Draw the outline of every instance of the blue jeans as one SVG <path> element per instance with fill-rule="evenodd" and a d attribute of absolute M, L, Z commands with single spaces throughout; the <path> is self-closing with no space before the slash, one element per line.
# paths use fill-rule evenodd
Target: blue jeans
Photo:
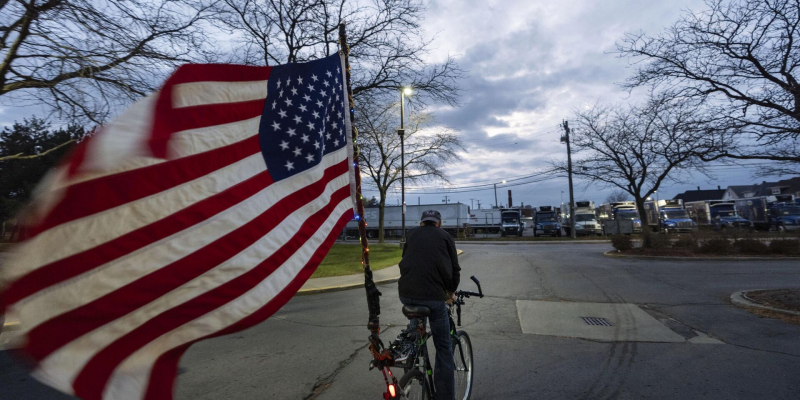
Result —
<path fill-rule="evenodd" d="M 437 400 L 449 400 L 454 399 L 455 393 L 454 371 L 455 367 L 452 351 L 452 343 L 450 335 L 449 317 L 446 306 L 445 301 L 427 300 L 417 300 L 400 297 L 400 301 L 405 305 L 414 305 L 427 307 L 432 311 L 428 318 L 436 351 L 436 357 L 434 371 L 434 382 Z"/>

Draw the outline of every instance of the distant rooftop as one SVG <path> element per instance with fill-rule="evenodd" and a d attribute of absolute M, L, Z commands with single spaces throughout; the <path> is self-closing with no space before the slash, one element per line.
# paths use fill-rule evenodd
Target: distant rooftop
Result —
<path fill-rule="evenodd" d="M 726 189 L 717 188 L 719 189 L 703 190 L 689 190 L 675 196 L 674 199 L 678 199 L 683 200 L 683 203 L 691 202 L 695 201 L 712 200 L 721 200 L 726 191 Z"/>

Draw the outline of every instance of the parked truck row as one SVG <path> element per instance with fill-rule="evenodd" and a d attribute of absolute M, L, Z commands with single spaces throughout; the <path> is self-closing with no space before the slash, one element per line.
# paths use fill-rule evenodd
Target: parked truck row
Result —
<path fill-rule="evenodd" d="M 665 233 L 690 232 L 702 227 L 718 230 L 743 229 L 773 230 L 782 232 L 800 230 L 800 200 L 789 194 L 738 199 L 730 201 L 712 200 L 688 202 L 684 204 L 681 200 L 648 200 L 644 205 L 648 225 L 643 227 L 635 202 L 625 201 L 602 204 L 596 207 L 593 202 L 586 200 L 576 201 L 574 211 L 568 203 L 562 203 L 560 207 L 540 206 L 536 208 L 472 209 L 467 205 L 460 203 L 407 206 L 405 222 L 407 231 L 418 225 L 422 212 L 429 209 L 436 209 L 442 214 L 442 228 L 455 236 L 463 236 L 478 232 L 498 233 L 502 236 L 522 236 L 525 230 L 531 226 L 534 236 L 553 236 L 570 235 L 574 228 L 576 235 L 597 235 L 614 233 L 608 227 L 617 224 L 631 227 L 631 233 L 638 233 L 645 229 Z M 384 236 L 402 236 L 402 208 L 398 206 L 385 206 L 384 211 Z M 366 208 L 367 236 L 373 238 L 378 236 L 379 208 Z M 357 220 L 349 221 L 346 230 L 348 236 L 358 236 Z M 571 219 L 573 212 L 575 218 L 574 227 Z"/>

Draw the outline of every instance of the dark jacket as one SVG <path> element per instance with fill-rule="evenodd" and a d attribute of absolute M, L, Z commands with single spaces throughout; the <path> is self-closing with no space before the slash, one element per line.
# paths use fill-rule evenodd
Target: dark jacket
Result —
<path fill-rule="evenodd" d="M 442 229 L 431 225 L 424 225 L 411 230 L 407 235 L 406 243 L 403 249 L 403 257 L 399 264 L 401 276 L 398 283 L 400 297 L 421 300 L 446 300 L 446 291 L 455 292 L 460 282 L 460 271 L 454 239 Z"/>

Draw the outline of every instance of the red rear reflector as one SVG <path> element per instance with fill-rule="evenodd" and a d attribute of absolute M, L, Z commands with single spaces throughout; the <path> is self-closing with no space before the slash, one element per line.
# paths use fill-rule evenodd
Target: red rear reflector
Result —
<path fill-rule="evenodd" d="M 392 398 L 396 397 L 396 392 L 395 385 L 393 384 L 389 384 L 388 386 L 388 390 L 390 395 Z"/>

